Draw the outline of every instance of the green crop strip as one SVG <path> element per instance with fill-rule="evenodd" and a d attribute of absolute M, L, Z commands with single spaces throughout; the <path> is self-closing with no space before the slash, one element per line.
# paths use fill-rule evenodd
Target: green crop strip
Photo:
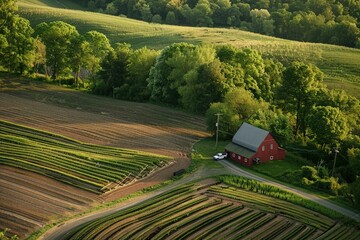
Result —
<path fill-rule="evenodd" d="M 20 168 L 44 175 L 74 186 L 92 192 L 99 193 L 109 190 L 108 184 L 110 187 L 120 186 L 126 184 L 134 179 L 138 179 L 144 177 L 154 170 L 167 164 L 171 159 L 164 156 L 125 149 L 99 146 L 83 143 L 58 135 L 14 124 L 0 120 L 0 164 Z"/>
<path fill-rule="evenodd" d="M 314 236 L 324 239 L 335 236 L 339 239 L 354 240 L 359 237 L 356 228 L 338 223 L 318 213 L 289 202 L 260 194 L 243 190 L 239 188 L 223 184 L 207 185 L 190 184 L 181 186 L 134 206 L 112 214 L 103 218 L 94 220 L 77 228 L 63 239 L 215 239 L 240 239 L 244 238 L 265 239 L 305 239 Z M 285 210 L 289 209 L 289 215 Z"/>

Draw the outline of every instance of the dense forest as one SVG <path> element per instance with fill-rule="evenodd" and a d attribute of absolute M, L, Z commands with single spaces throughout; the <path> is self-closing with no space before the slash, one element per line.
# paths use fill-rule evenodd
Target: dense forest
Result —
<path fill-rule="evenodd" d="M 125 16 L 149 22 L 163 23 L 177 25 L 217 27 L 230 27 L 293 40 L 326 43 L 360 48 L 360 32 L 359 28 L 360 12 L 360 1 L 356 0 L 260 0 L 256 1 L 246 0 L 83 0 L 81 4 L 89 10 L 115 15 Z"/>
<path fill-rule="evenodd" d="M 323 82 L 323 74 L 317 66 L 305 62 L 293 61 L 283 61 L 265 57 L 253 49 L 238 49 L 230 45 L 195 45 L 187 43 L 174 43 L 159 51 L 146 48 L 134 49 L 128 43 L 119 43 L 111 44 L 104 34 L 93 30 L 80 35 L 76 27 L 61 21 L 45 22 L 38 24 L 33 30 L 28 20 L 17 15 L 17 6 L 15 0 L 5 0 L 0 7 L 0 70 L 41 78 L 55 83 L 72 85 L 96 94 L 104 95 L 119 99 L 135 101 L 150 101 L 206 115 L 210 132 L 215 132 L 215 113 L 221 113 L 220 130 L 220 137 L 229 140 L 241 123 L 245 121 L 270 131 L 282 145 L 289 149 L 293 148 L 313 162 L 314 167 L 305 167 L 299 172 L 284 172 L 284 180 L 317 188 L 348 199 L 360 208 L 360 132 L 360 101 L 343 91 L 327 89 Z"/>

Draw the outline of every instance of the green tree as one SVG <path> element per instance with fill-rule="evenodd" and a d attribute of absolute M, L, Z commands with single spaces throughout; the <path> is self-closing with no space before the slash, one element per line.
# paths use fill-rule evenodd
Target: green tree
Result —
<path fill-rule="evenodd" d="M 178 20 L 176 15 L 173 11 L 169 11 L 166 16 L 165 22 L 168 24 L 174 25 L 178 24 Z"/>
<path fill-rule="evenodd" d="M 34 70 L 37 74 L 39 71 L 41 66 L 45 67 L 44 68 L 45 73 L 46 71 L 46 47 L 41 41 L 38 37 L 34 40 L 35 50 L 34 66 Z"/>
<path fill-rule="evenodd" d="M 1 35 L 0 33 L 0 59 L 4 59 L 5 49 L 7 49 L 8 45 L 7 39 L 6 39 L 5 35 Z M 3 61 L 0 60 L 0 64 L 3 64 Z"/>
<path fill-rule="evenodd" d="M 350 168 L 351 166 L 351 171 L 353 172 L 355 176 L 360 176 L 360 148 L 351 148 L 347 150 L 347 152 Z"/>
<path fill-rule="evenodd" d="M 360 129 L 360 101 L 356 98 L 348 94 L 343 90 L 329 90 L 324 88 L 318 93 L 320 100 L 318 101 L 318 105 L 325 106 L 330 106 L 339 108 L 347 117 L 347 121 L 349 129 L 356 131 Z"/>
<path fill-rule="evenodd" d="M 212 26 L 213 24 L 212 16 L 213 12 L 211 8 L 211 6 L 208 0 L 199 0 L 195 7 L 191 9 L 188 4 L 185 4 L 180 10 L 181 13 L 186 20 L 189 25 L 194 26 Z"/>
<path fill-rule="evenodd" d="M 54 80 L 58 78 L 59 74 L 63 74 L 66 69 L 70 67 L 70 57 L 72 53 L 69 51 L 70 49 L 71 42 L 79 35 L 75 27 L 71 25 L 61 21 L 55 21 L 48 23 L 43 23 L 39 24 L 36 28 L 36 34 L 40 37 L 41 41 L 45 44 L 46 48 L 46 54 L 47 64 L 51 69 L 52 73 L 52 77 Z"/>
<path fill-rule="evenodd" d="M 272 136 L 274 136 L 279 143 L 283 144 L 287 143 L 292 142 L 293 138 L 291 119 L 290 114 L 283 114 L 281 110 L 277 110 L 275 111 L 271 109 L 259 109 L 246 121 L 253 125 L 267 130 L 271 132 Z"/>
<path fill-rule="evenodd" d="M 89 65 L 89 69 L 93 74 L 99 71 L 101 62 L 105 57 L 112 49 L 109 41 L 107 37 L 102 33 L 95 31 L 89 31 L 83 35 L 84 39 L 90 44 L 91 56 L 91 58 L 88 63 Z"/>
<path fill-rule="evenodd" d="M 264 34 L 269 35 L 273 35 L 274 31 L 274 20 L 271 19 L 271 15 L 268 10 L 264 9 L 254 9 L 250 11 L 250 15 L 252 19 L 252 27 L 253 31 Z"/>
<path fill-rule="evenodd" d="M 71 68 L 74 74 L 74 76 L 75 84 L 78 88 L 80 84 L 80 73 L 81 69 L 87 69 L 92 65 L 90 65 L 92 58 L 92 54 L 90 46 L 90 43 L 86 41 L 84 37 L 82 35 L 78 35 L 72 39 L 69 49 L 72 53 L 69 59 L 71 66 Z"/>
<path fill-rule="evenodd" d="M 348 22 L 349 21 L 342 21 L 342 22 L 335 25 L 334 26 L 332 30 L 332 36 L 329 42 L 329 43 L 351 47 L 355 47 L 357 41 L 360 37 L 360 31 L 356 24 Z"/>
<path fill-rule="evenodd" d="M 241 124 L 241 119 L 240 121 L 239 115 L 233 113 L 233 112 L 225 103 L 219 102 L 215 102 L 217 103 L 212 103 L 209 108 L 206 112 L 206 121 L 208 130 L 214 134 L 216 133 L 216 128 L 217 118 L 216 114 L 220 113 L 221 117 L 219 123 L 219 138 L 222 139 L 228 139 L 232 137 L 237 130 Z"/>
<path fill-rule="evenodd" d="M 127 69 L 129 63 L 129 59 L 133 51 L 130 44 L 124 43 L 117 43 L 115 49 L 109 52 L 104 59 L 101 64 L 101 69 L 98 73 L 101 80 L 101 82 L 97 84 L 93 87 L 93 92 L 105 95 L 111 95 L 109 94 L 116 95 L 114 90 L 120 87 L 126 83 L 128 74 Z"/>
<path fill-rule="evenodd" d="M 288 33 L 289 29 L 288 25 L 291 18 L 291 12 L 290 12 L 285 9 L 279 9 L 278 11 L 274 12 L 273 11 L 271 15 L 274 22 L 274 35 L 280 37 L 284 38 L 288 38 Z"/>
<path fill-rule="evenodd" d="M 244 77 L 245 89 L 251 91 L 255 97 L 259 98 L 263 95 L 258 85 L 262 85 L 264 83 L 265 65 L 264 61 L 261 55 L 258 51 L 250 49 L 244 49 L 236 53 L 235 59 L 236 63 L 240 64 L 243 69 L 245 74 Z M 264 94 L 268 94 L 265 91 Z"/>
<path fill-rule="evenodd" d="M 231 90 L 225 95 L 224 102 L 233 112 L 235 114 L 237 114 L 242 121 L 246 121 L 247 120 L 254 114 L 259 110 L 264 110 L 268 109 L 268 105 L 254 98 L 253 94 L 250 92 L 242 88 L 235 88 Z"/>
<path fill-rule="evenodd" d="M 344 139 L 347 135 L 349 131 L 346 118 L 339 109 L 329 106 L 316 106 L 312 111 L 309 121 L 309 125 L 312 131 L 315 135 L 315 138 L 319 144 L 334 144 Z"/>
<path fill-rule="evenodd" d="M 180 99 L 179 88 L 186 85 L 186 79 L 195 74 L 200 66 L 214 61 L 215 57 L 215 51 L 211 46 L 203 45 L 196 46 L 191 44 L 183 43 L 177 43 L 171 45 L 163 50 L 157 60 L 155 66 L 151 69 L 148 80 L 149 84 L 148 86 L 151 92 L 151 99 L 161 102 L 173 105 L 177 105 Z"/>
<path fill-rule="evenodd" d="M 193 75 L 188 75 L 186 81 L 186 85 L 179 88 L 179 91 L 181 98 L 182 103 L 185 108 L 198 113 L 203 113 L 209 108 L 211 103 L 216 102 L 222 101 L 225 94 L 228 90 L 229 86 L 224 76 L 221 72 L 221 64 L 219 60 L 215 60 L 215 61 L 208 64 L 201 65 L 197 71 L 193 72 Z"/>
<path fill-rule="evenodd" d="M 213 114 L 219 113 L 223 114 L 221 117 L 221 132 L 222 130 L 221 138 L 230 138 L 237 130 L 242 122 L 247 121 L 255 114 L 259 111 L 267 111 L 269 106 L 265 103 L 258 100 L 254 98 L 252 93 L 248 91 L 243 88 L 233 88 L 226 93 L 223 102 L 212 103 L 210 107 L 206 113 L 207 123 L 208 129 L 213 132 L 215 128 L 216 118 Z"/>
<path fill-rule="evenodd" d="M 211 0 L 210 3 L 211 8 L 213 13 L 211 17 L 215 26 L 225 26 L 227 25 L 228 13 L 229 8 L 230 10 L 231 5 L 231 1 L 229 0 Z"/>
<path fill-rule="evenodd" d="M 7 29 L 8 26 L 11 25 L 12 20 L 14 16 L 15 16 L 18 9 L 18 7 L 16 3 L 18 1 L 14 0 L 0 0 L 0 35 L 6 33 Z"/>
<path fill-rule="evenodd" d="M 160 15 L 158 14 L 156 14 L 152 17 L 151 22 L 156 23 L 161 23 L 162 21 L 162 19 Z"/>
<path fill-rule="evenodd" d="M 108 3 L 106 6 L 105 13 L 112 15 L 116 15 L 118 11 L 118 10 L 114 4 L 115 3 L 110 2 L 112 3 Z"/>
<path fill-rule="evenodd" d="M 4 50 L 4 55 L 2 60 L 4 65 L 6 65 L 9 71 L 19 72 L 21 74 L 28 68 L 32 66 L 34 58 L 35 51 L 34 44 L 34 39 L 31 37 L 34 31 L 30 25 L 30 22 L 26 19 L 22 18 L 18 16 L 15 16 L 11 19 L 12 23 L 8 28 L 9 32 L 5 35 L 6 39 L 7 46 Z"/>
<path fill-rule="evenodd" d="M 309 115 L 311 107 L 314 104 L 316 93 L 322 85 L 321 84 L 323 76 L 322 72 L 318 68 L 313 65 L 300 62 L 292 62 L 286 69 L 283 74 L 284 77 L 282 85 L 279 89 L 278 94 L 279 98 L 283 100 L 283 108 L 289 111 L 294 112 L 296 116 L 295 131 L 295 135 L 298 135 L 300 129 L 301 129 L 304 137 L 306 135 L 307 121 L 307 116 Z"/>
<path fill-rule="evenodd" d="M 148 85 L 147 80 L 149 76 L 150 71 L 151 67 L 155 65 L 156 59 L 160 52 L 153 50 L 144 47 L 134 51 L 129 58 L 129 63 L 127 67 L 128 75 L 128 80 L 126 86 L 123 87 L 123 94 L 127 99 L 135 101 L 143 101 L 148 100 L 150 96 L 150 92 L 146 85 Z"/>
<path fill-rule="evenodd" d="M 282 81 L 284 68 L 281 62 L 277 62 L 272 59 L 265 59 L 264 62 L 265 67 L 265 71 L 262 78 L 264 80 L 258 82 L 258 85 L 261 92 L 261 98 L 268 102 L 273 103 L 277 89 L 279 89 Z"/>

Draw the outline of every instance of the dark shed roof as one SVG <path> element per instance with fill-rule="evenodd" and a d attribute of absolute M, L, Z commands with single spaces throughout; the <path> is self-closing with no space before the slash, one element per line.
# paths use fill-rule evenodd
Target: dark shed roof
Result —
<path fill-rule="evenodd" d="M 247 158 L 251 158 L 256 152 L 241 146 L 237 145 L 233 143 L 229 143 L 225 148 L 226 150 L 237 154 Z"/>

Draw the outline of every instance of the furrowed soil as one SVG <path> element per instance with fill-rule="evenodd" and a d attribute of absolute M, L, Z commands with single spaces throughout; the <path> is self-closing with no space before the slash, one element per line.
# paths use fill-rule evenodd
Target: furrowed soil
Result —
<path fill-rule="evenodd" d="M 142 180 L 99 196 L 73 187 L 34 173 L 10 167 L 1 166 L 0 173 L 0 229 L 9 228 L 9 232 L 16 234 L 23 238 L 46 223 L 64 216 L 81 211 L 93 204 L 105 201 L 110 201 L 127 195 L 143 188 L 154 185 L 171 178 L 174 172 L 189 166 L 190 162 L 188 155 L 194 142 L 201 138 L 209 136 L 207 132 L 204 118 L 174 109 L 146 103 L 138 103 L 122 101 L 81 92 L 60 86 L 46 84 L 42 82 L 25 80 L 6 75 L 0 75 L 0 119 L 38 129 L 66 136 L 87 143 L 133 149 L 174 157 L 174 163 Z"/>

